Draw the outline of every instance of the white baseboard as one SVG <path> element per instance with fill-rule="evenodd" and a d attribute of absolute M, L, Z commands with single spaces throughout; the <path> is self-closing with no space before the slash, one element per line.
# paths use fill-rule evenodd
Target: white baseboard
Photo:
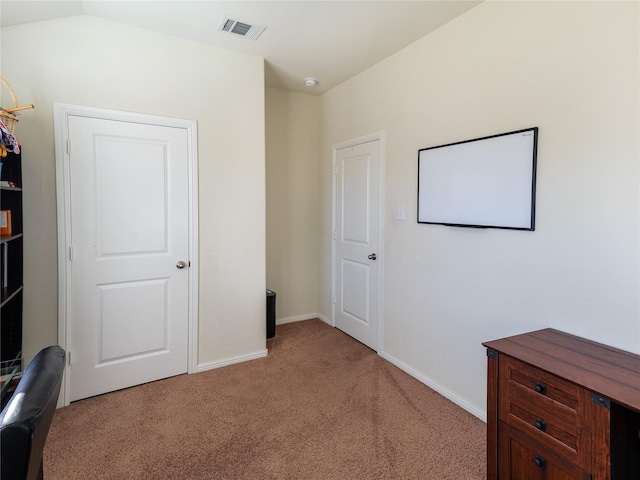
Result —
<path fill-rule="evenodd" d="M 377 354 L 411 376 L 429 387 L 476 417 L 485 422 L 487 421 L 486 412 L 467 402 L 431 379 L 423 375 L 394 357 L 382 351 Z M 199 364 L 194 373 L 203 372 L 209 370 L 256 359 L 266 357 L 268 353 L 267 348 L 250 354 L 207 363 Z M 318 313 L 285 318 L 277 320 L 276 325 L 285 324 L 317 318 L 331 326 L 331 321 L 326 317 Z"/>
<path fill-rule="evenodd" d="M 318 318 L 318 314 L 314 313 L 310 313 L 308 314 L 278 319 L 276 319 L 276 325 L 280 325 L 290 323 Z"/>
<path fill-rule="evenodd" d="M 329 325 L 332 326 L 331 320 L 323 315 L 318 313 L 308 313 L 308 314 L 278 319 L 276 321 L 276 325 L 280 325 L 290 323 L 318 318 Z"/>
<path fill-rule="evenodd" d="M 268 353 L 268 349 L 264 349 L 250 354 L 225 359 L 206 363 L 198 364 L 196 369 L 194 373 L 204 372 L 205 371 L 248 361 L 253 360 L 260 358 L 266 357 Z"/>
<path fill-rule="evenodd" d="M 267 349 L 249 354 L 206 363 L 198 364 L 195 371 L 191 373 L 197 373 L 230 365 L 265 357 L 269 354 Z M 290 323 L 318 318 L 330 324 L 325 318 L 316 313 L 312 313 L 303 315 L 278 319 L 276 321 L 276 325 L 280 325 Z"/>
<path fill-rule="evenodd" d="M 444 387 L 431 379 L 421 374 L 412 368 L 385 352 L 379 350 L 378 354 L 383 358 L 396 366 L 411 376 L 440 394 L 462 408 L 486 423 L 486 412 L 469 403 L 458 396 L 452 393 Z M 276 324 L 282 324 L 289 323 L 317 318 L 321 320 L 330 326 L 333 326 L 330 318 L 318 313 L 309 314 L 277 320 Z"/>
<path fill-rule="evenodd" d="M 377 352 L 381 357 L 393 364 L 408 374 L 415 378 L 443 396 L 462 408 L 486 423 L 486 412 L 479 409 L 475 406 L 470 404 L 461 398 L 449 391 L 439 384 L 421 374 L 402 362 L 387 353 L 381 352 Z"/>

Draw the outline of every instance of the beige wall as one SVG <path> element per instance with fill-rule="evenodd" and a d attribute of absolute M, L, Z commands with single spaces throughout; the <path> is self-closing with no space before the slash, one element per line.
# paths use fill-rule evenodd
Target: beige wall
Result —
<path fill-rule="evenodd" d="M 270 88 L 266 88 L 266 112 L 267 258 L 267 287 L 276 291 L 276 316 L 279 323 L 315 317 L 318 313 L 320 205 L 319 196 L 320 122 L 320 97 Z"/>
<path fill-rule="evenodd" d="M 331 145 L 378 131 L 386 131 L 385 168 L 383 340 L 379 352 L 481 417 L 485 410 L 485 356 L 481 341 L 548 325 L 640 353 L 639 118 L 639 14 L 637 2 L 486 2 L 399 53 L 318 98 L 271 89 L 263 90 L 263 60 L 88 17 L 79 17 L 8 28 L 2 30 L 2 73 L 13 82 L 21 101 L 36 103 L 37 111 L 24 113 L 18 132 L 25 148 L 25 312 L 27 352 L 57 340 L 56 235 L 52 111 L 53 101 L 194 119 L 198 121 L 200 184 L 200 363 L 209 364 L 264 349 L 264 308 L 265 264 L 268 260 L 267 286 L 278 292 L 278 318 L 287 319 L 318 312 L 328 320 L 331 316 Z M 540 127 L 536 232 L 464 229 L 415 224 L 417 152 L 420 148 L 533 126 Z M 266 120 L 268 225 L 265 257 L 265 114 Z M 407 221 L 395 221 L 395 210 L 403 204 Z"/>
<path fill-rule="evenodd" d="M 386 131 L 385 172 L 384 326 L 381 353 L 481 417 L 485 414 L 486 357 L 481 342 L 507 335 L 550 326 L 640 353 L 639 211 L 639 3 L 632 2 L 485 2 L 395 55 L 323 95 L 323 146 L 322 165 L 323 239 L 330 239 L 332 144 L 373 132 Z M 536 232 L 456 228 L 416 224 L 417 172 L 417 149 L 535 126 L 539 128 Z M 321 312 L 330 315 L 330 240 L 323 240 Z M 407 221 L 395 221 L 396 207 L 404 205 Z"/>
<path fill-rule="evenodd" d="M 2 28 L 2 73 L 13 85 L 21 102 L 36 104 L 36 110 L 23 113 L 17 132 L 23 146 L 25 235 L 24 351 L 31 355 L 45 345 L 57 342 L 57 285 L 56 204 L 53 131 L 53 103 L 57 102 L 191 119 L 198 121 L 200 298 L 199 307 L 199 362 L 202 367 L 265 351 L 265 275 L 264 60 L 87 16 L 76 17 Z"/>

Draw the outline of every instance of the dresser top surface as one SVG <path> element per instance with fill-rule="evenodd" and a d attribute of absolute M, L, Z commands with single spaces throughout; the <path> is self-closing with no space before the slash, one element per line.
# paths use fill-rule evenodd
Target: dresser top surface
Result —
<path fill-rule="evenodd" d="M 580 386 L 606 397 L 619 404 L 640 412 L 640 355 L 618 349 L 553 329 L 545 329 L 491 341 L 483 342 L 484 346 L 499 353 L 513 357 L 553 374 L 564 378 Z"/>

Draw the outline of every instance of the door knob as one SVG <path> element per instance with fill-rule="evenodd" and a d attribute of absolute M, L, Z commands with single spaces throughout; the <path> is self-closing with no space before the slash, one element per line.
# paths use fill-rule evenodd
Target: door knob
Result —
<path fill-rule="evenodd" d="M 377 255 L 375 253 L 371 253 L 373 254 L 368 255 L 368 259 L 372 260 L 376 260 L 377 259 Z"/>
<path fill-rule="evenodd" d="M 186 264 L 184 261 L 178 261 L 176 265 L 176 266 L 178 269 L 182 269 L 185 268 Z"/>

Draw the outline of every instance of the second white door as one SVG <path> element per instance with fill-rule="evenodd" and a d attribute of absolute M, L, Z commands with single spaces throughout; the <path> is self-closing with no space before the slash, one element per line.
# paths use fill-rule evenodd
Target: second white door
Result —
<path fill-rule="evenodd" d="M 70 195 L 71 199 L 71 294 L 69 339 L 70 363 L 70 401 L 188 372 L 189 247 L 187 129 L 70 115 L 68 122 Z"/>
<path fill-rule="evenodd" d="M 378 301 L 380 261 L 379 240 L 380 154 L 380 141 L 376 140 L 336 150 L 336 171 L 335 258 L 334 273 L 335 295 L 335 326 L 364 344 L 377 351 L 378 345 L 378 326 L 379 312 Z"/>

